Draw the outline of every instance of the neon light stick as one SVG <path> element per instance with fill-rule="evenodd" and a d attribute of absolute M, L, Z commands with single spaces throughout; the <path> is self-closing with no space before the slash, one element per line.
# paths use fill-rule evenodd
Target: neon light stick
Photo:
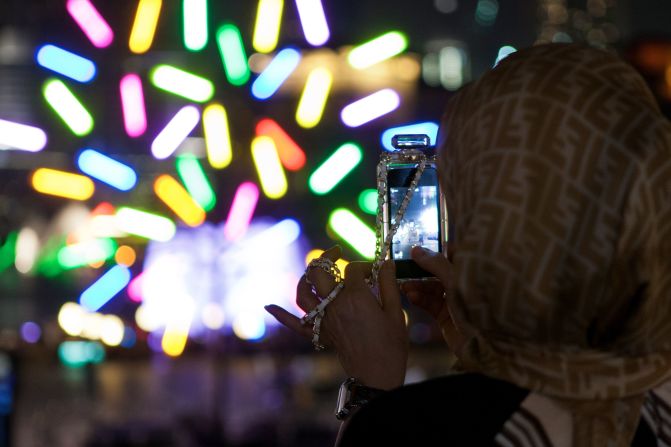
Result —
<path fill-rule="evenodd" d="M 203 126 L 208 160 L 211 166 L 217 169 L 222 169 L 229 165 L 232 159 L 232 148 L 229 129 L 227 113 L 224 107 L 219 104 L 212 104 L 207 106 L 203 112 Z"/>
<path fill-rule="evenodd" d="M 319 67 L 312 70 L 308 76 L 306 83 L 300 98 L 296 113 L 296 120 L 299 125 L 304 128 L 311 128 L 317 125 L 322 117 L 325 106 L 332 84 L 332 75 L 326 68 Z"/>
<path fill-rule="evenodd" d="M 90 82 L 96 76 L 96 66 L 92 61 L 74 53 L 53 45 L 44 45 L 38 51 L 36 55 L 36 60 L 38 65 L 67 77 L 76 81 L 84 83 Z"/>
<path fill-rule="evenodd" d="M 321 0 L 296 0 L 296 4 L 298 11 L 301 23 L 306 39 L 311 46 L 319 46 L 324 44 L 328 41 L 330 34 L 323 7 Z"/>
<path fill-rule="evenodd" d="M 338 148 L 333 154 L 318 167 L 310 177 L 308 183 L 310 188 L 315 194 L 322 195 L 326 194 L 332 190 L 349 173 L 360 163 L 363 157 L 361 148 L 357 145 L 353 143 L 345 143 Z"/>
<path fill-rule="evenodd" d="M 281 86 L 296 68 L 301 58 L 300 54 L 297 50 L 289 48 L 285 48 L 276 55 L 260 75 L 256 79 L 252 85 L 252 95 L 258 99 L 267 99 L 273 95 Z"/>
<path fill-rule="evenodd" d="M 105 238 L 100 238 L 74 244 L 67 245 L 63 247 L 58 251 L 57 258 L 58 262 L 62 268 L 67 269 L 77 268 L 98 261 L 104 261 L 114 256 L 117 246 L 113 239 Z"/>
<path fill-rule="evenodd" d="M 171 176 L 165 174 L 158 177 L 154 184 L 154 189 L 158 197 L 182 219 L 188 226 L 195 227 L 201 225 L 204 221 L 206 216 L 205 212 L 201 207 L 178 182 Z"/>
<path fill-rule="evenodd" d="M 244 236 L 254 213 L 259 196 L 259 192 L 258 188 L 254 183 L 248 182 L 244 182 L 238 187 L 234 196 L 232 204 L 227 217 L 224 229 L 224 235 L 227 240 L 234 241 Z"/>
<path fill-rule="evenodd" d="M 127 286 L 131 278 L 130 270 L 124 266 L 116 265 L 109 270 L 91 285 L 80 295 L 79 302 L 83 307 L 92 312 L 96 312 L 112 299 L 112 298 Z"/>
<path fill-rule="evenodd" d="M 134 22 L 129 39 L 129 48 L 133 53 L 140 54 L 147 52 L 151 47 L 154 37 L 162 4 L 162 0 L 139 0 L 138 6 Z"/>
<path fill-rule="evenodd" d="M 217 34 L 217 41 L 226 76 L 228 80 L 232 85 L 239 86 L 245 84 L 249 79 L 250 75 L 250 71 L 240 30 L 234 24 L 225 24 L 218 29 Z"/>
<path fill-rule="evenodd" d="M 128 191 L 136 185 L 137 181 L 137 175 L 133 169 L 129 166 L 92 149 L 86 149 L 80 153 L 77 159 L 77 163 L 81 171 L 90 176 L 96 179 L 122 191 Z"/>
<path fill-rule="evenodd" d="M 94 124 L 93 118 L 83 105 L 63 82 L 57 79 L 51 79 L 46 81 L 43 87 L 43 93 L 47 102 L 57 114 L 76 136 L 84 136 L 92 131 Z"/>
<path fill-rule="evenodd" d="M 0 148 L 17 149 L 33 152 L 41 151 L 46 146 L 47 140 L 47 136 L 43 130 L 36 127 L 0 119 Z"/>
<path fill-rule="evenodd" d="M 161 346 L 164 352 L 168 355 L 174 357 L 181 355 L 184 351 L 193 317 L 193 309 L 179 309 L 179 312 L 173 312 L 174 317 L 172 319 L 166 326 L 161 342 Z"/>
<path fill-rule="evenodd" d="M 348 60 L 351 66 L 358 69 L 366 68 L 401 53 L 406 49 L 408 44 L 406 36 L 399 32 L 393 31 L 384 34 L 372 40 L 358 46 L 351 50 L 348 56 Z"/>
<path fill-rule="evenodd" d="M 147 123 L 144 96 L 141 78 L 136 74 L 127 74 L 120 80 L 120 92 L 125 131 L 131 137 L 138 137 L 144 134 L 147 127 Z"/>
<path fill-rule="evenodd" d="M 159 65 L 151 71 L 150 76 L 151 81 L 156 87 L 168 92 L 196 102 L 205 102 L 211 99 L 214 93 L 214 86 L 212 82 L 202 77 L 169 65 Z"/>
<path fill-rule="evenodd" d="M 429 137 L 432 144 L 435 144 L 439 126 L 437 122 L 426 121 L 425 122 L 421 122 L 389 128 L 382 133 L 381 138 L 381 143 L 384 148 L 389 151 L 394 151 L 391 141 L 394 135 L 401 134 L 425 134 Z"/>
<path fill-rule="evenodd" d="M 356 101 L 344 107 L 341 113 L 341 119 L 343 123 L 350 127 L 357 127 L 393 111 L 400 105 L 400 99 L 398 94 L 392 89 L 383 89 Z"/>
<path fill-rule="evenodd" d="M 188 136 L 196 126 L 200 118 L 200 114 L 197 108 L 193 106 L 186 106 L 181 109 L 176 114 L 161 131 L 154 140 L 151 147 L 152 153 L 157 159 L 164 159 L 170 156 Z"/>
<path fill-rule="evenodd" d="M 282 13 L 284 2 L 283 0 L 259 0 L 253 36 L 253 48 L 260 53 L 268 53 L 272 51 L 276 48 L 278 40 Z"/>
<path fill-rule="evenodd" d="M 94 6 L 87 0 L 67 0 L 66 7 L 71 16 L 79 26 L 92 44 L 98 48 L 104 48 L 108 46 L 112 43 L 114 36 L 110 27 Z"/>
<path fill-rule="evenodd" d="M 376 239 L 375 232 L 355 215 L 350 211 L 344 208 L 340 208 L 333 211 L 329 218 L 329 225 L 332 230 L 365 258 L 369 259 L 373 259 L 375 255 Z"/>
<path fill-rule="evenodd" d="M 256 134 L 259 136 L 269 136 L 274 142 L 280 159 L 285 168 L 292 171 L 300 170 L 305 164 L 306 160 L 306 156 L 304 151 L 298 145 L 284 130 L 278 123 L 271 119 L 266 118 L 259 121 L 256 127 Z"/>
<path fill-rule="evenodd" d="M 93 182 L 87 177 L 77 174 L 46 168 L 39 168 L 33 174 L 31 180 L 32 185 L 35 190 L 44 194 L 52 195 L 77 200 L 86 200 L 92 196 L 95 190 Z"/>
<path fill-rule="evenodd" d="M 375 215 L 377 213 L 378 201 L 378 191 L 375 189 L 366 189 L 359 194 L 358 199 L 358 203 L 361 209 L 365 212 L 369 214 Z"/>
<path fill-rule="evenodd" d="M 174 235 L 176 230 L 175 225 L 170 219 L 156 214 L 126 207 L 122 207 L 117 210 L 116 216 L 117 226 L 123 231 L 138 236 L 158 241 L 169 241 Z"/>
<path fill-rule="evenodd" d="M 184 37 L 184 43 L 186 48 L 191 51 L 200 51 L 206 46 L 208 39 L 208 11 L 207 0 L 183 0 L 183 15 Z"/>
<path fill-rule="evenodd" d="M 196 157 L 191 154 L 184 154 L 177 157 L 176 167 L 180 178 L 191 196 L 206 212 L 212 210 L 216 203 L 216 198 L 215 193 L 201 165 Z"/>
<path fill-rule="evenodd" d="M 274 142 L 271 138 L 264 136 L 257 136 L 252 142 L 252 156 L 259 176 L 262 189 L 265 195 L 272 199 L 277 199 L 283 197 L 287 190 L 287 181 Z"/>

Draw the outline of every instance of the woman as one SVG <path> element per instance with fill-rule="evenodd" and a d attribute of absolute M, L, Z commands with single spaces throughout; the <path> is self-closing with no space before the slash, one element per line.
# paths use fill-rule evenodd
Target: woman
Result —
<path fill-rule="evenodd" d="M 353 416 L 342 440 L 352 446 L 373 430 L 398 438 L 411 431 L 432 433 L 431 442 L 453 441 L 453 445 L 520 445 L 629 446 L 666 438 L 666 383 L 671 376 L 671 128 L 641 77 L 628 65 L 607 52 L 575 45 L 556 44 L 528 48 L 508 57 L 478 81 L 463 88 L 450 103 L 442 122 L 439 141 L 440 175 L 456 240 L 452 260 L 413 249 L 416 262 L 439 278 L 446 294 L 428 290 L 426 284 L 407 284 L 404 289 L 411 301 L 429 311 L 441 324 L 448 346 L 454 350 L 461 370 L 474 374 L 446 378 L 428 385 L 439 392 L 430 393 L 420 386 L 411 394 L 425 396 L 413 408 L 440 407 L 447 417 L 412 420 L 413 428 L 392 421 L 385 430 L 374 410 L 414 401 L 405 386 L 376 399 Z M 385 264 L 380 274 L 381 308 L 365 286 L 366 266 L 354 263 L 347 273 L 342 293 L 327 307 L 321 328 L 322 342 L 335 348 L 347 374 L 374 388 L 391 389 L 402 385 L 407 353 L 407 341 L 391 262 Z M 311 268 L 306 275 L 323 297 L 335 283 L 324 270 Z M 303 279 L 298 287 L 298 303 L 307 313 L 321 302 Z M 313 332 L 277 306 L 267 309 L 283 324 L 310 337 Z M 336 259 L 338 250 L 330 250 L 324 256 Z"/>

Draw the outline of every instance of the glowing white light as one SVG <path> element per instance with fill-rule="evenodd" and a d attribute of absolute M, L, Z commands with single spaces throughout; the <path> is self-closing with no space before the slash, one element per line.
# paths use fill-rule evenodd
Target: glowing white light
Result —
<path fill-rule="evenodd" d="M 344 124 L 350 127 L 358 127 L 395 110 L 400 104 L 400 97 L 393 89 L 383 89 L 356 101 L 344 107 L 341 113 L 341 118 Z"/>
<path fill-rule="evenodd" d="M 59 325 L 63 331 L 72 336 L 79 336 L 83 331 L 86 319 L 87 313 L 82 307 L 75 303 L 71 302 L 67 302 L 61 306 L 57 317 Z"/>
<path fill-rule="evenodd" d="M 465 59 L 465 54 L 461 49 L 451 46 L 447 46 L 442 48 L 439 54 L 439 63 L 440 81 L 444 88 L 451 90 L 456 90 L 462 86 L 464 82 L 464 74 L 466 62 Z"/>
<path fill-rule="evenodd" d="M 17 149 L 32 152 L 41 151 L 46 145 L 47 141 L 47 137 L 43 130 L 36 127 L 0 119 L 0 148 Z"/>
<path fill-rule="evenodd" d="M 29 273 L 32 269 L 38 256 L 40 244 L 37 232 L 31 228 L 25 226 L 19 233 L 17 238 L 15 264 L 17 271 L 24 274 Z"/>
<path fill-rule="evenodd" d="M 257 314 L 258 313 L 247 312 L 239 315 L 234 319 L 232 328 L 236 336 L 244 340 L 257 340 L 261 338 L 265 335 L 266 329 L 263 315 Z"/>
<path fill-rule="evenodd" d="M 157 136 L 154 140 L 151 147 L 152 153 L 157 159 L 164 159 L 170 156 L 189 135 L 197 125 L 200 119 L 200 113 L 196 107 L 192 106 L 185 106 L 177 112 L 177 113 Z"/>
<path fill-rule="evenodd" d="M 328 25 L 321 0 L 296 0 L 296 4 L 298 11 L 301 23 L 307 42 L 313 46 L 320 46 L 326 43 L 330 37 L 330 33 Z"/>
<path fill-rule="evenodd" d="M 102 319 L 100 330 L 100 337 L 101 341 L 109 346 L 119 346 L 123 340 L 125 329 L 123 322 L 120 318 L 114 315 L 105 315 Z"/>
<path fill-rule="evenodd" d="M 222 328 L 224 324 L 225 320 L 225 315 L 222 308 L 219 304 L 213 303 L 208 303 L 201 309 L 201 319 L 205 327 L 212 330 L 217 330 Z"/>

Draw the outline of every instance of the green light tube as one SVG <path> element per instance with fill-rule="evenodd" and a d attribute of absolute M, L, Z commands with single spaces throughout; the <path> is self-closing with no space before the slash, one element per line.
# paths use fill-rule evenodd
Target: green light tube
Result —
<path fill-rule="evenodd" d="M 201 165 L 195 156 L 191 154 L 185 154 L 177 157 L 176 164 L 176 168 L 179 176 L 187 191 L 200 206 L 207 212 L 213 209 L 216 203 L 216 196 L 211 184 L 208 179 Z"/>

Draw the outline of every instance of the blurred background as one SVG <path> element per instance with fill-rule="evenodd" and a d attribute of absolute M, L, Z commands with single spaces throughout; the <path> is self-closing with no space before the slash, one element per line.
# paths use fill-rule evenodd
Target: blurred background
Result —
<path fill-rule="evenodd" d="M 342 245 L 344 261 L 371 259 L 375 252 L 376 166 L 380 151 L 389 150 L 393 133 L 427 133 L 434 142 L 444 104 L 460 86 L 476 78 L 516 49 L 546 42 L 580 42 L 619 53 L 643 73 L 665 114 L 671 113 L 671 3 L 665 0 L 386 0 L 250 0 L 225 2 L 206 0 L 3 0 L 0 4 L 0 446 L 320 446 L 333 444 L 338 426 L 333 414 L 337 389 L 344 376 L 332 352 L 315 353 L 309 343 L 277 325 L 262 308 L 274 302 L 301 316 L 294 302 L 294 287 L 308 260 L 334 244 Z M 448 373 L 451 360 L 437 330 L 425 314 L 406 306 L 411 346 L 408 383 Z"/>

